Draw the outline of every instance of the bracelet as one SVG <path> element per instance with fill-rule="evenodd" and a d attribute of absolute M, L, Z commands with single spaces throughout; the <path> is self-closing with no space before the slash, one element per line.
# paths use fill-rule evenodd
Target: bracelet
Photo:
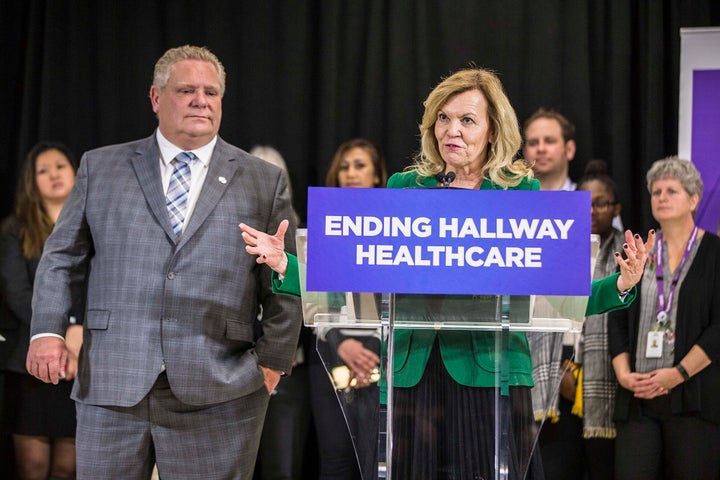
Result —
<path fill-rule="evenodd" d="M 679 372 L 683 378 L 684 381 L 688 381 L 691 377 L 690 376 L 686 370 L 682 365 L 683 364 L 678 363 L 675 367 Z"/>
<path fill-rule="evenodd" d="M 632 287 L 630 288 L 617 293 L 621 301 L 624 302 L 626 298 L 632 290 Z"/>

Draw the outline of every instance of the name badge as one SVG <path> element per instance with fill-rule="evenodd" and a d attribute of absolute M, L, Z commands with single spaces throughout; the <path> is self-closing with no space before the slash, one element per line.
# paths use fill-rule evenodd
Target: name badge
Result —
<path fill-rule="evenodd" d="M 652 331 L 648 333 L 646 353 L 646 358 L 661 358 L 663 349 L 663 332 L 659 331 Z"/>

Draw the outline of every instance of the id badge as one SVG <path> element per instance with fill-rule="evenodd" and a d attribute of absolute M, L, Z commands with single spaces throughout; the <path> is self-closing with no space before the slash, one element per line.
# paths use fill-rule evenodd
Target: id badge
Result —
<path fill-rule="evenodd" d="M 661 358 L 663 349 L 663 332 L 659 331 L 652 331 L 648 333 L 646 353 L 646 358 Z"/>

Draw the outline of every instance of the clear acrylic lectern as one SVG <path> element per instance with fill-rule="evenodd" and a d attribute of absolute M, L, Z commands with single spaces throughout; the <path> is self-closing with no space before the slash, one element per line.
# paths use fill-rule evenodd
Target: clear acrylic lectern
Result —
<path fill-rule="evenodd" d="M 492 365 L 481 365 L 493 377 L 491 408 L 481 416 L 471 416 L 483 432 L 476 449 L 464 447 L 482 457 L 491 457 L 492 467 L 485 478 L 502 479 L 521 479 L 527 476 L 541 423 L 555 415 L 562 370 L 560 358 L 563 344 L 571 343 L 580 332 L 588 297 L 515 296 L 495 295 L 416 295 L 369 292 L 308 292 L 305 288 L 307 229 L 297 229 L 297 246 L 305 325 L 316 329 L 318 351 L 334 387 L 346 421 L 346 426 L 352 439 L 363 480 L 403 478 L 407 475 L 396 473 L 407 471 L 401 463 L 424 461 L 416 456 L 424 450 L 433 451 L 433 444 L 453 434 L 453 428 L 444 428 L 444 413 L 426 405 L 417 408 L 429 409 L 427 423 L 409 431 L 394 432 L 400 416 L 414 416 L 413 405 L 396 405 L 393 375 L 408 365 L 397 365 L 396 348 L 405 349 L 413 337 L 436 334 L 465 338 L 472 349 L 491 349 L 485 352 L 474 351 L 477 358 L 493 359 Z M 531 353 L 534 385 L 531 390 L 533 418 L 529 418 L 523 438 L 514 438 L 512 425 L 518 421 L 510 397 L 511 387 L 518 377 L 513 356 L 520 350 Z M 372 351 L 380 358 L 378 369 L 360 379 L 343 361 L 339 352 L 347 340 Z M 600 242 L 593 235 L 592 244 L 593 263 Z M 442 468 L 452 473 L 454 467 L 449 463 Z"/>

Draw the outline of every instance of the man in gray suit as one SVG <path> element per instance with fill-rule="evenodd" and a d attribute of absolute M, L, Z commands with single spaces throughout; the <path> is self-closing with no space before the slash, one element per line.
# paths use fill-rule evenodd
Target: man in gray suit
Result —
<path fill-rule="evenodd" d="M 83 156 L 74 188 L 47 243 L 37 271 L 33 302 L 32 337 L 27 359 L 27 370 L 42 381 L 56 383 L 64 376 L 67 354 L 62 337 L 63 320 L 70 306 L 69 271 L 86 258 L 90 259 L 84 341 L 72 397 L 77 401 L 77 479 L 148 479 L 156 462 L 161 477 L 172 479 L 251 479 L 268 400 L 282 373 L 290 371 L 297 343 L 301 314 L 298 300 L 270 293 L 271 271 L 246 253 L 238 224 L 242 222 L 272 232 L 284 218 L 294 218 L 284 172 L 218 138 L 226 72 L 217 57 L 205 48 L 185 46 L 168 50 L 156 63 L 150 99 L 160 125 L 150 138 L 90 151 Z M 253 341 L 253 323 L 262 305 L 264 336 Z M 293 245 L 294 229 L 290 229 L 285 244 Z"/>

